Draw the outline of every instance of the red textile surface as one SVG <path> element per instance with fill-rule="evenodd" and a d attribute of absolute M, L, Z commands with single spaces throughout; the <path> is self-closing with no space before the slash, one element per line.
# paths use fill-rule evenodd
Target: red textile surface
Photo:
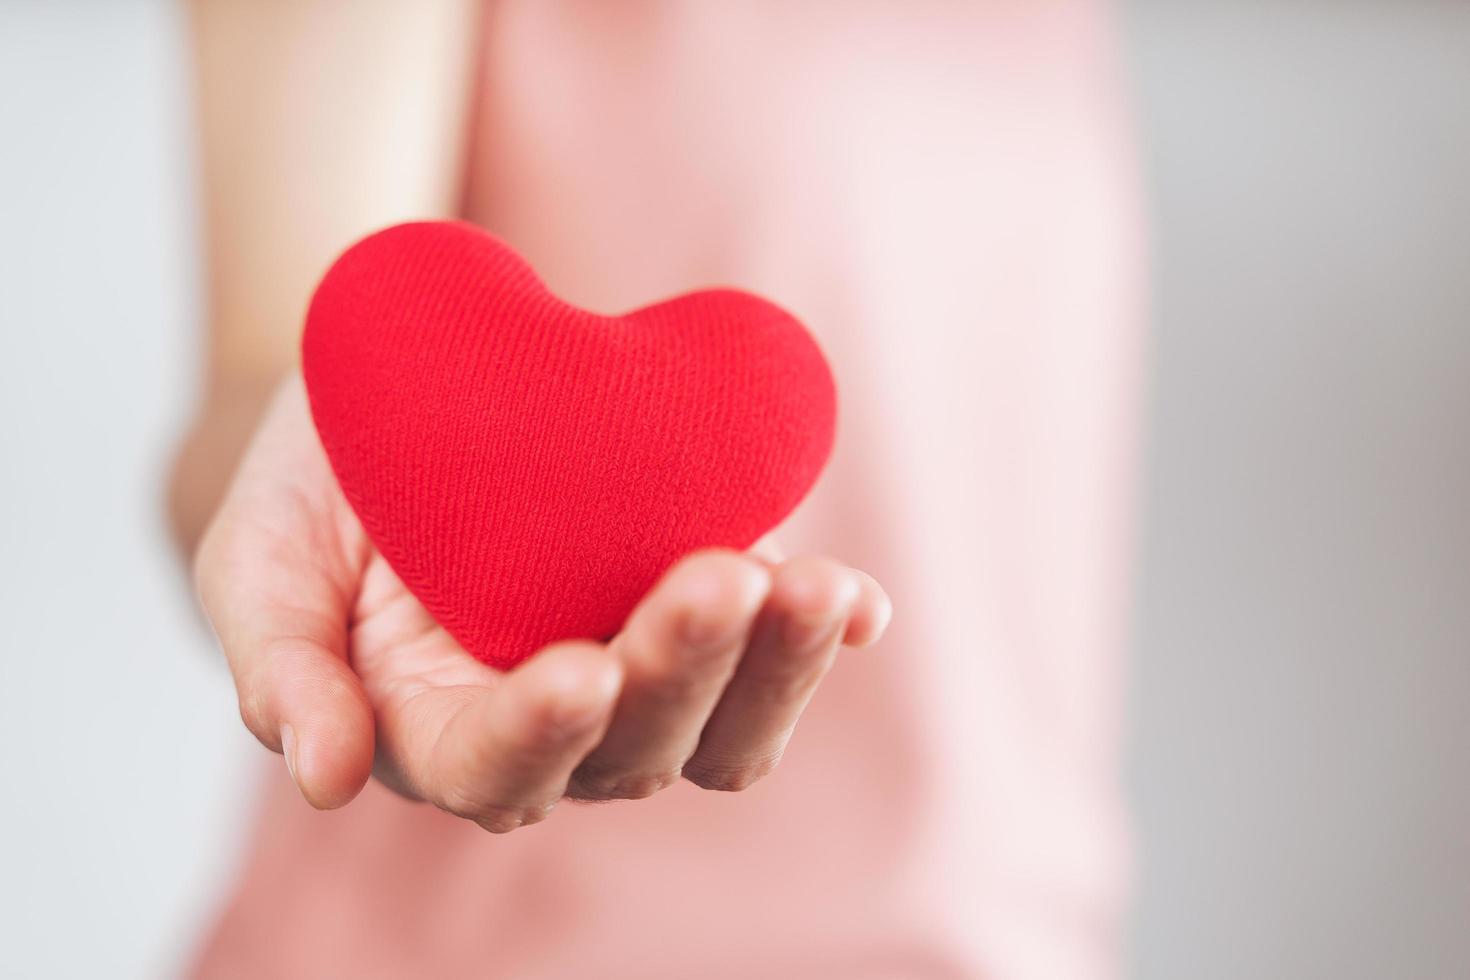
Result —
<path fill-rule="evenodd" d="M 612 318 L 580 310 L 553 296 L 519 255 L 487 233 L 462 223 L 428 222 L 389 227 L 352 246 L 328 271 L 311 302 L 303 339 L 303 370 L 315 424 L 343 491 L 378 549 L 424 606 L 476 657 L 500 667 L 512 666 L 549 641 L 572 637 L 604 638 L 616 632 L 635 603 L 675 559 L 701 546 L 747 547 L 789 513 L 812 485 L 829 455 L 834 434 L 835 392 L 829 369 L 814 341 L 791 315 L 755 295 L 723 289 L 694 292 Z"/>

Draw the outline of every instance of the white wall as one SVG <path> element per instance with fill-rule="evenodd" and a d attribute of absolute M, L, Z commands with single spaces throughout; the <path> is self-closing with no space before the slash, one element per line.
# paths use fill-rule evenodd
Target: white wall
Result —
<path fill-rule="evenodd" d="M 1147 979 L 1470 976 L 1470 246 L 1470 5 L 1423 0 L 1335 3 L 1300 0 L 1147 0 L 1127 10 L 1157 227 L 1157 368 L 1129 768 L 1142 854 L 1134 972 Z M 150 977 L 175 969 L 237 847 L 253 750 L 159 533 L 157 471 L 187 398 L 189 346 L 197 311 L 184 97 L 175 6 L 163 0 L 9 0 L 0 6 L 0 778 L 0 975 Z"/>
<path fill-rule="evenodd" d="M 238 846 L 249 735 L 239 726 L 226 675 L 194 620 L 183 580 L 161 538 L 158 474 L 188 392 L 187 341 L 196 308 L 181 79 L 173 3 L 0 3 L 0 795 L 0 977 L 155 977 L 175 972 Z"/>
<path fill-rule="evenodd" d="M 1134 690 L 1131 777 L 1143 858 L 1135 973 L 1149 979 L 1470 977 L 1470 3 L 1152 0 L 1132 6 L 1130 20 L 1157 231 L 1156 353 L 1151 466 Z"/>

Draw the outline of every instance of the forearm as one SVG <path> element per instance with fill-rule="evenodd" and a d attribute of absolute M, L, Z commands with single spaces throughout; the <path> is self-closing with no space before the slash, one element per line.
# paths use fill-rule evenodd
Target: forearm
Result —
<path fill-rule="evenodd" d="M 470 0 L 445 0 L 408 4 L 385 0 L 193 0 L 190 15 L 207 299 L 200 402 L 175 455 L 168 485 L 168 518 L 176 545 L 190 555 L 218 505 L 233 469 L 272 390 L 295 367 L 297 338 L 313 284 L 337 252 L 367 231 L 398 220 L 452 215 L 458 200 L 477 6 Z"/>

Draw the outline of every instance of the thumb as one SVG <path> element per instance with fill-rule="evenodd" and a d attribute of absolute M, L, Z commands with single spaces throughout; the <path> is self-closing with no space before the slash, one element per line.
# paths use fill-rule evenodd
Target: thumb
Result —
<path fill-rule="evenodd" d="M 322 809 L 340 807 L 356 796 L 370 776 L 374 749 L 372 710 L 359 681 L 346 662 L 346 609 L 339 606 L 330 589 L 321 589 L 305 568 L 252 568 L 224 557 L 240 543 L 207 539 L 200 550 L 196 573 L 202 605 L 214 629 L 234 677 L 243 722 L 266 747 L 283 754 L 293 779 L 308 802 Z"/>
<path fill-rule="evenodd" d="M 373 758 L 373 723 L 367 695 L 347 663 L 347 612 L 299 566 L 270 569 L 268 562 L 227 560 L 226 555 L 242 550 L 241 542 L 207 538 L 200 550 L 196 573 L 201 602 L 226 656 L 240 700 L 240 717 L 263 746 L 283 754 L 296 786 L 313 806 L 327 810 L 349 803 L 368 780 Z M 282 591 L 295 595 L 289 602 L 281 598 Z"/>
<path fill-rule="evenodd" d="M 312 507 L 291 506 L 301 495 L 282 492 L 268 473 L 276 469 L 263 457 L 279 450 L 264 430 L 247 453 L 233 490 L 200 545 L 195 562 L 196 585 L 203 609 L 219 640 L 235 681 L 243 722 L 268 749 L 283 753 L 292 777 L 307 801 L 318 808 L 336 808 L 353 799 L 371 775 L 374 753 L 374 721 L 370 703 L 347 659 L 349 604 L 356 591 L 351 564 L 325 560 L 321 554 L 323 515 Z"/>
<path fill-rule="evenodd" d="M 243 721 L 265 746 L 283 754 L 286 767 L 305 799 L 319 809 L 337 808 L 351 801 L 368 780 L 373 762 L 374 738 L 371 708 L 357 678 L 346 663 L 338 644 L 287 629 L 275 629 L 228 654 L 229 644 L 222 640 L 234 670 Z"/>

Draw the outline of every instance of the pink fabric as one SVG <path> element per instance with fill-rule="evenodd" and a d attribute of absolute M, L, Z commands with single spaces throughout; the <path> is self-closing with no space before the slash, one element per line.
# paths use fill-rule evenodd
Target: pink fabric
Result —
<path fill-rule="evenodd" d="M 818 696 L 776 775 L 733 797 L 680 786 L 642 803 L 563 807 L 545 824 L 501 838 L 373 787 L 343 812 L 319 815 L 300 801 L 275 763 L 245 872 L 197 966 L 200 977 L 826 978 L 1107 977 L 1116 973 L 1128 862 L 1117 780 L 1129 508 L 1140 363 L 1140 256 L 1133 174 L 1104 8 L 1089 0 L 670 3 L 523 1 L 492 6 L 467 214 L 519 247 L 564 297 L 609 312 L 692 287 L 729 282 L 767 293 L 812 326 L 839 378 L 841 404 L 835 460 L 781 537 L 788 550 L 829 552 L 873 572 L 892 592 L 897 617 L 878 651 L 846 655 Z"/>

